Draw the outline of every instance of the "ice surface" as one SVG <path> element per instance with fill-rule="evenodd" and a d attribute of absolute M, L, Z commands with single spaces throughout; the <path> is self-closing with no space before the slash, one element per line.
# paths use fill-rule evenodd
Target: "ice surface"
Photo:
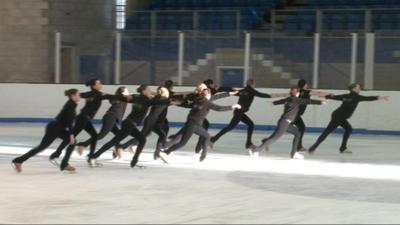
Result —
<path fill-rule="evenodd" d="M 76 174 L 61 173 L 47 161 L 47 157 L 60 141 L 56 142 L 47 150 L 23 164 L 23 173 L 17 175 L 9 165 L 12 158 L 25 152 L 39 143 L 44 131 L 43 125 L 21 125 L 0 124 L 0 172 L 1 182 L 0 201 L 0 223 L 399 223 L 400 191 L 400 156 L 399 151 L 400 137 L 352 135 L 349 146 L 353 151 L 353 155 L 338 155 L 340 136 L 332 135 L 321 146 L 314 155 L 306 155 L 305 161 L 289 160 L 291 136 L 286 135 L 257 159 L 250 158 L 244 148 L 245 132 L 231 132 L 221 138 L 204 163 L 198 163 L 193 153 L 196 137 L 182 150 L 171 156 L 169 165 L 151 160 L 153 149 L 155 145 L 155 135 L 150 136 L 144 153 L 140 159 L 140 164 L 147 168 L 141 169 L 129 169 L 130 153 L 126 152 L 123 161 L 110 161 L 111 153 L 107 153 L 101 158 L 105 165 L 101 168 L 88 168 L 83 158 L 75 154 L 70 163 L 78 169 Z M 306 134 L 304 142 L 307 147 L 317 138 L 316 134 Z M 253 138 L 256 144 L 269 133 L 256 133 Z M 79 140 L 88 136 L 80 135 Z M 100 141 L 99 146 L 106 142 Z M 217 130 L 211 130 L 212 135 Z"/>

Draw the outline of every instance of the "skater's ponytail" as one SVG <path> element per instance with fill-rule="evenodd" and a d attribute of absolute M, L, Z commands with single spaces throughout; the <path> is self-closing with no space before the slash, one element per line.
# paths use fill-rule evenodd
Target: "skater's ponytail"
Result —
<path fill-rule="evenodd" d="M 303 87 L 305 87 L 307 83 L 305 79 L 300 79 L 298 82 L 298 86 L 297 84 L 298 88 L 303 89 L 305 88 Z"/>
<path fill-rule="evenodd" d="M 213 84 L 214 84 L 214 81 L 211 79 L 206 79 L 208 80 L 204 80 L 203 83 L 208 87 Z"/>
<path fill-rule="evenodd" d="M 93 88 L 92 87 L 96 85 L 96 82 L 100 79 L 94 78 L 96 79 L 92 79 L 86 82 L 85 86 L 89 87 Z"/>
<path fill-rule="evenodd" d="M 65 96 L 69 97 L 70 98 L 72 97 L 70 96 L 76 95 L 78 93 L 78 89 L 69 89 L 64 91 Z"/>
<path fill-rule="evenodd" d="M 164 87 L 168 89 L 168 90 L 172 90 L 174 85 L 174 82 L 172 80 L 168 80 L 164 82 Z"/>
<path fill-rule="evenodd" d="M 118 88 L 115 93 L 117 95 L 122 95 L 126 89 L 126 87 L 124 86 L 122 86 Z"/>

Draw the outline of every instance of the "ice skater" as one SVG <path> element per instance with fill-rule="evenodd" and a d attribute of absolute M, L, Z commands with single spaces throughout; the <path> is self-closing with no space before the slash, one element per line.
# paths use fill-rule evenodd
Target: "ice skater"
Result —
<path fill-rule="evenodd" d="M 203 149 L 200 156 L 200 161 L 203 161 L 206 157 L 210 140 L 210 136 L 206 129 L 202 127 L 203 122 L 210 110 L 219 111 L 228 111 L 234 109 L 238 109 L 242 107 L 238 104 L 235 104 L 231 106 L 220 106 L 215 104 L 210 101 L 211 97 L 211 90 L 207 88 L 201 91 L 201 95 L 197 95 L 193 100 L 193 104 L 181 133 L 177 136 L 168 144 L 169 148 L 163 151 L 160 155 L 164 162 L 168 162 L 167 155 L 174 151 L 179 149 L 186 145 L 186 144 L 194 133 L 198 135 L 203 138 L 203 144 L 202 142 Z"/>
<path fill-rule="evenodd" d="M 177 105 L 180 107 L 187 108 L 191 109 L 193 107 L 193 103 L 195 99 L 202 95 L 201 92 L 209 87 L 203 83 L 201 83 L 195 88 L 194 92 L 190 94 L 185 96 L 186 97 L 181 100 L 181 104 Z M 219 93 L 218 91 L 213 94 L 211 94 L 211 96 L 209 100 L 212 102 L 223 98 L 236 95 L 239 92 L 234 89 L 223 89 L 227 91 L 229 90 L 233 90 L 229 92 L 227 92 L 223 91 Z M 203 143 L 205 143 L 203 137 L 200 136 L 197 143 L 195 147 L 195 153 L 197 154 L 201 152 L 204 148 Z M 202 127 L 207 131 L 209 127 L 209 123 L 206 117 L 203 122 Z M 179 135 L 181 135 L 183 131 L 183 127 L 175 134 L 170 136 L 169 139 L 173 139 Z M 210 88 L 210 92 L 213 93 L 211 89 Z"/>
<path fill-rule="evenodd" d="M 89 162 L 92 167 L 97 167 L 102 165 L 96 160 L 106 151 L 117 144 L 124 139 L 129 135 L 133 137 L 138 141 L 138 145 L 134 156 L 130 164 L 132 168 L 136 166 L 138 159 L 139 155 L 144 147 L 147 140 L 137 127 L 141 124 L 144 118 L 148 112 L 149 108 L 154 105 L 170 105 L 170 99 L 160 99 L 152 98 L 152 92 L 150 86 L 143 84 L 137 88 L 138 95 L 133 95 L 128 98 L 128 102 L 132 103 L 132 108 L 131 112 L 122 123 L 121 129 L 115 137 L 105 144 L 97 151 L 92 155 L 89 156 Z"/>
<path fill-rule="evenodd" d="M 193 92 L 188 91 L 184 92 L 177 92 L 173 91 L 174 87 L 174 82 L 171 80 L 166 80 L 162 86 L 162 87 L 167 89 L 169 92 L 169 98 L 170 100 L 175 102 L 179 101 L 183 101 L 183 100 L 186 96 L 191 94 Z M 133 139 L 124 144 L 120 145 L 118 150 L 120 153 L 122 149 L 126 149 L 127 148 L 132 152 L 134 153 L 137 146 L 137 142 Z M 161 117 L 165 118 L 162 128 L 164 133 L 168 136 L 169 130 L 169 122 L 167 118 L 168 112 L 168 108 L 170 107 L 165 107 L 164 111 L 161 113 Z"/>
<path fill-rule="evenodd" d="M 254 79 L 249 79 L 246 83 L 246 87 L 240 90 L 236 95 L 239 96 L 238 103 L 243 108 L 239 109 L 235 109 L 233 113 L 233 117 L 230 122 L 229 125 L 222 129 L 221 131 L 211 138 L 211 143 L 212 145 L 216 142 L 225 134 L 233 129 L 241 122 L 245 123 L 247 126 L 247 137 L 245 147 L 249 149 L 257 147 L 252 143 L 252 136 L 254 129 L 254 124 L 250 117 L 246 116 L 246 112 L 248 112 L 255 97 L 266 98 L 270 98 L 287 97 L 289 94 L 271 94 L 261 93 L 257 91 L 254 87 Z"/>
<path fill-rule="evenodd" d="M 97 136 L 97 140 L 102 140 L 110 131 L 115 135 L 120 131 L 119 127 L 118 127 L 121 123 L 126 110 L 127 102 L 126 100 L 117 99 L 113 99 L 109 101 L 111 105 L 106 112 L 102 119 L 102 127 L 100 131 Z M 129 95 L 129 90 L 125 87 L 119 87 L 116 92 L 115 95 L 123 97 Z M 91 137 L 85 141 L 78 143 L 79 152 L 83 152 L 84 149 L 91 144 Z M 117 151 L 114 155 L 116 157 L 122 154 Z"/>
<path fill-rule="evenodd" d="M 292 149 L 290 153 L 290 157 L 296 159 L 303 159 L 303 156 L 297 152 L 297 148 L 300 136 L 300 132 L 298 128 L 293 124 L 293 122 L 297 115 L 300 109 L 300 105 L 315 104 L 326 104 L 326 101 L 315 100 L 309 99 L 305 99 L 299 98 L 300 93 L 298 88 L 299 87 L 295 86 L 290 89 L 290 97 L 284 99 L 278 100 L 273 102 L 274 105 L 279 105 L 284 104 L 284 111 L 280 119 L 278 120 L 277 127 L 271 136 L 263 140 L 263 143 L 259 146 L 253 149 L 249 150 L 250 155 L 256 155 L 264 149 L 268 150 L 269 146 L 275 142 L 286 132 L 290 133 L 294 135 L 294 137 L 292 145 Z"/>
<path fill-rule="evenodd" d="M 76 114 L 76 109 L 77 105 L 80 100 L 80 92 L 76 89 L 70 89 L 65 91 L 65 95 L 68 97 L 68 101 L 64 105 L 60 113 L 56 116 L 54 120 L 47 124 L 44 137 L 39 145 L 20 157 L 16 158 L 11 162 L 14 168 L 18 173 L 22 172 L 22 164 L 30 158 L 36 155 L 45 149 L 48 148 L 55 139 L 59 138 L 68 143 L 69 145 L 65 153 L 63 160 L 59 166 L 61 171 L 67 171 L 71 172 L 75 171 L 75 168 L 69 165 L 69 159 L 74 149 L 75 145 L 75 137 L 72 131 L 73 124 Z"/>
<path fill-rule="evenodd" d="M 153 132 L 157 134 L 158 138 L 155 152 L 154 153 L 154 160 L 157 160 L 159 158 L 159 154 L 161 150 L 164 146 L 167 137 L 164 128 L 163 130 L 166 117 L 166 112 L 169 105 L 167 104 L 161 104 L 157 105 L 153 105 L 151 108 L 149 113 L 145 119 L 143 127 L 141 131 L 142 135 L 146 138 L 148 136 Z M 169 97 L 169 91 L 164 87 L 159 87 L 157 91 L 158 93 L 154 98 L 155 101 L 163 101 L 168 102 Z M 119 151 L 120 151 L 127 146 L 132 145 L 138 145 L 138 140 L 134 138 L 130 140 L 126 143 L 119 146 Z M 139 158 L 141 152 L 137 151 L 135 153 L 135 158 Z"/>
<path fill-rule="evenodd" d="M 89 156 L 93 154 L 96 148 L 97 138 L 97 133 L 91 121 L 94 117 L 98 111 L 101 106 L 103 100 L 124 99 L 121 96 L 105 94 L 106 93 L 101 92 L 102 86 L 102 82 L 98 79 L 92 79 L 85 84 L 90 87 L 91 91 L 82 93 L 80 96 L 86 100 L 85 106 L 81 110 L 80 114 L 77 116 L 73 130 L 73 133 L 75 137 L 84 129 L 90 136 L 90 151 Z M 56 160 L 60 155 L 62 151 L 68 143 L 67 141 L 63 141 L 57 149 L 50 157 L 51 160 Z M 82 152 L 77 151 L 81 156 Z"/>
<path fill-rule="evenodd" d="M 293 123 L 298 128 L 300 133 L 300 137 L 299 142 L 297 148 L 298 151 L 303 152 L 307 150 L 308 149 L 304 148 L 302 142 L 306 127 L 306 126 L 302 118 L 302 116 L 305 112 L 307 107 L 307 105 L 300 105 L 299 113 Z M 298 82 L 299 94 L 300 92 L 299 98 L 306 99 L 310 99 L 312 95 L 313 96 L 318 97 L 324 97 L 330 94 L 331 93 L 322 92 L 308 89 L 308 85 L 306 80 L 302 79 L 301 78 Z"/>
<path fill-rule="evenodd" d="M 329 95 L 325 97 L 328 99 L 337 100 L 342 102 L 341 106 L 335 110 L 332 114 L 331 119 L 327 127 L 317 140 L 309 149 L 309 153 L 313 154 L 320 144 L 325 140 L 328 135 L 332 132 L 340 125 L 345 131 L 343 135 L 341 146 L 339 147 L 340 153 L 347 153 L 351 154 L 353 152 L 347 148 L 347 143 L 350 136 L 352 132 L 352 127 L 348 121 L 356 109 L 359 103 L 365 101 L 388 100 L 388 96 L 364 96 L 360 95 L 361 87 L 357 82 L 353 84 L 349 85 L 348 90 L 349 88 L 350 93 L 341 95 Z"/>

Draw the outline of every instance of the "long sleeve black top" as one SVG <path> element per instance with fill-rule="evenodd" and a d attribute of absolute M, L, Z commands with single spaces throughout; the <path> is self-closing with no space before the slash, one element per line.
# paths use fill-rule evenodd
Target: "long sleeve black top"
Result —
<path fill-rule="evenodd" d="M 157 96 L 153 98 L 155 102 L 168 102 L 168 104 L 157 104 L 152 106 L 148 115 L 146 118 L 146 120 L 153 121 L 156 123 L 163 123 L 166 118 L 167 114 L 167 110 L 169 106 L 169 102 L 168 98 L 160 96 Z"/>
<path fill-rule="evenodd" d="M 144 95 L 132 95 L 133 98 L 128 102 L 133 103 L 132 106 L 132 110 L 128 117 L 134 121 L 137 125 L 140 125 L 148 112 L 150 106 L 157 105 L 167 105 L 171 104 L 169 99 L 164 99 L 150 98 Z"/>
<path fill-rule="evenodd" d="M 246 87 L 240 90 L 239 91 L 236 95 L 237 96 L 239 96 L 238 102 L 242 107 L 241 109 L 237 109 L 247 113 L 254 99 L 254 97 L 269 98 L 271 98 L 271 95 L 264 93 L 258 92 L 257 90 L 250 86 L 246 86 Z"/>
<path fill-rule="evenodd" d="M 198 98 L 202 97 L 202 95 L 200 94 L 192 93 L 188 95 L 182 100 L 180 105 L 178 106 L 185 108 L 192 108 L 195 100 Z M 222 98 L 228 97 L 230 96 L 229 93 L 225 92 L 223 93 L 219 93 L 212 95 L 209 101 L 215 101 Z"/>
<path fill-rule="evenodd" d="M 70 100 L 68 100 L 64 105 L 62 109 L 58 115 L 56 116 L 55 121 L 58 123 L 64 128 L 71 134 L 72 132 L 73 123 L 76 116 L 76 109 L 77 105 L 74 101 Z"/>
<path fill-rule="evenodd" d="M 273 102 L 274 105 L 277 105 L 284 104 L 284 112 L 281 117 L 281 119 L 285 119 L 290 121 L 292 123 L 297 116 L 300 110 L 300 106 L 310 104 L 322 104 L 322 101 L 309 99 L 304 99 L 296 97 L 289 97 L 284 99 L 278 100 Z"/>
<path fill-rule="evenodd" d="M 125 113 L 126 109 L 127 103 L 128 102 L 124 101 L 118 99 L 109 100 L 111 105 L 107 111 L 106 114 L 109 114 L 114 115 L 118 122 L 121 122 Z"/>
<path fill-rule="evenodd" d="M 99 91 L 96 90 L 92 90 L 88 92 L 81 93 L 80 96 L 86 100 L 85 106 L 81 109 L 80 115 L 86 116 L 90 119 L 92 119 L 96 114 L 101 106 L 102 100 L 109 99 L 107 100 L 118 99 L 122 99 L 123 97 L 115 95 L 113 95 L 105 94 Z"/>
<path fill-rule="evenodd" d="M 311 99 L 311 90 L 301 89 L 300 92 L 299 98 L 306 99 Z M 304 114 L 307 107 L 307 105 L 300 105 L 299 111 L 298 115 L 300 116 Z"/>
<path fill-rule="evenodd" d="M 214 95 L 221 92 L 230 92 L 235 90 L 231 87 L 219 87 L 217 88 L 210 88 L 212 96 L 213 95 Z"/>
<path fill-rule="evenodd" d="M 187 118 L 188 121 L 192 121 L 200 125 L 201 125 L 206 117 L 210 110 L 219 111 L 227 111 L 232 110 L 232 106 L 220 106 L 215 104 L 211 101 L 200 95 L 198 95 L 194 100 L 192 107 Z"/>
<path fill-rule="evenodd" d="M 343 101 L 340 107 L 335 110 L 332 114 L 332 116 L 338 117 L 346 119 L 350 118 L 356 109 L 358 105 L 359 102 L 366 101 L 374 101 L 379 99 L 379 96 L 363 96 L 356 93 L 352 91 L 348 94 L 340 95 L 329 95 L 325 97 L 328 99 Z"/>

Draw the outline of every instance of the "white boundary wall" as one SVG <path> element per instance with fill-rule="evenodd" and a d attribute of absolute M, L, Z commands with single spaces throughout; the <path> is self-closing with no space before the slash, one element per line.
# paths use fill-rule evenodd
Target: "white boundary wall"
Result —
<path fill-rule="evenodd" d="M 64 90 L 71 88 L 77 88 L 83 92 L 89 89 L 83 85 L 27 84 L 0 84 L 0 118 L 53 118 L 59 111 L 66 100 L 63 94 Z M 350 121 L 354 128 L 358 128 L 371 130 L 394 131 L 400 131 L 400 92 L 390 91 L 363 91 L 362 95 L 380 95 L 391 96 L 389 101 L 364 102 L 360 104 Z M 256 98 L 248 115 L 252 118 L 256 125 L 275 125 L 283 110 L 282 106 L 274 106 L 267 102 L 268 99 Z M 328 106 L 310 106 L 305 114 L 304 119 L 308 127 L 325 127 L 329 121 L 332 111 L 341 104 L 337 101 L 329 101 Z M 167 118 L 172 122 L 184 122 L 189 109 L 175 107 L 171 107 Z M 211 123 L 228 123 L 232 116 L 232 112 L 211 112 L 208 117 Z M 221 105 L 225 105 L 236 103 L 238 97 L 231 97 L 215 102 Z M 287 93 L 288 89 L 270 89 L 258 88 L 257 90 L 267 93 Z M 104 101 L 100 111 L 95 118 L 100 119 L 109 106 L 108 101 Z M 104 92 L 113 93 L 118 86 L 114 85 L 104 85 Z M 176 87 L 174 91 L 182 91 L 193 90 L 193 87 Z M 332 93 L 341 94 L 347 93 L 347 90 L 324 90 Z M 130 92 L 134 92 L 137 86 L 128 85 Z M 83 106 L 84 101 L 80 101 L 79 108 Z M 126 110 L 129 114 L 130 107 Z"/>

